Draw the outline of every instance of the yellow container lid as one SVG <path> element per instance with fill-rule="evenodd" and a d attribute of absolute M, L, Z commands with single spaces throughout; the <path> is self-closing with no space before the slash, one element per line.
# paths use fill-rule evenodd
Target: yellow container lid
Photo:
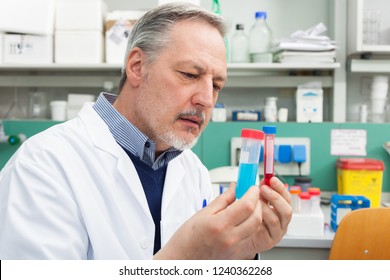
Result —
<path fill-rule="evenodd" d="M 373 159 L 369 158 L 339 158 L 337 161 L 337 168 L 349 170 L 384 170 L 384 165 L 382 161 L 380 160 Z"/>

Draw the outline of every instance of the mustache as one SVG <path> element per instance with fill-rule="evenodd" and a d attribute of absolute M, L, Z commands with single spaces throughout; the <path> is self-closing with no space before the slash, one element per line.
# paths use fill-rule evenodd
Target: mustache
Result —
<path fill-rule="evenodd" d="M 181 118 L 188 118 L 195 117 L 199 119 L 200 121 L 199 125 L 200 124 L 202 127 L 205 122 L 205 120 L 206 116 L 204 111 L 200 109 L 191 109 L 181 112 L 176 116 L 176 120 L 177 120 Z"/>

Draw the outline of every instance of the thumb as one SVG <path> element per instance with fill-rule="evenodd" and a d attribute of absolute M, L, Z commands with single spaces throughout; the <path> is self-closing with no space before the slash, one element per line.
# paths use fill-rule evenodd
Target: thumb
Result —
<path fill-rule="evenodd" d="M 231 182 L 227 190 L 213 200 L 212 201 L 205 209 L 206 211 L 206 209 L 212 213 L 214 214 L 219 212 L 225 209 L 230 205 L 236 200 L 235 189 L 236 191 L 236 182 Z"/>

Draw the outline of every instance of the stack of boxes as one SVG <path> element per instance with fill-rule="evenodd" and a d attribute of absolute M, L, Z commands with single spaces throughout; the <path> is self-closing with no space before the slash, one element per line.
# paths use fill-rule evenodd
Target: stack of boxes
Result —
<path fill-rule="evenodd" d="M 126 52 L 128 37 L 132 30 L 136 22 L 146 11 L 138 10 L 140 11 L 135 10 L 133 11 L 113 11 L 108 13 L 106 17 L 105 26 L 105 40 L 106 54 L 105 59 L 106 63 L 111 64 L 122 64 L 124 61 L 124 56 Z"/>
<path fill-rule="evenodd" d="M 53 37 L 56 0 L 37 0 L 33 1 L 23 0 L 14 0 L 12 1 L 0 1 L 0 63 L 7 63 L 11 64 L 15 63 L 22 64 L 49 64 L 53 62 Z"/>
<path fill-rule="evenodd" d="M 57 63 L 62 64 L 99 64 L 103 63 L 119 65 L 123 64 L 129 35 L 135 23 L 147 10 L 140 10 L 116 11 L 109 12 L 106 3 L 102 0 L 14 0 L 12 1 L 0 1 L 0 64 L 26 64 L 37 65 Z"/>
<path fill-rule="evenodd" d="M 104 1 L 100 0 L 57 0 L 55 22 L 55 29 L 54 42 L 55 50 L 54 63 L 73 63 L 77 64 L 84 63 L 98 64 L 103 63 L 104 53 L 103 26 L 105 16 L 107 12 L 107 7 Z"/>

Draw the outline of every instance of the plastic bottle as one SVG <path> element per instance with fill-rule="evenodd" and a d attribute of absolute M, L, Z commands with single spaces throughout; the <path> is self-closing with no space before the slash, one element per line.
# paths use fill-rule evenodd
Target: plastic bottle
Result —
<path fill-rule="evenodd" d="M 260 11 L 255 13 L 256 20 L 254 24 L 251 29 L 249 37 L 249 49 L 251 60 L 251 62 L 260 63 L 272 63 L 273 57 L 271 50 L 273 37 L 272 32 L 266 20 L 267 18 L 267 13 L 264 11 Z"/>
<path fill-rule="evenodd" d="M 289 189 L 289 190 L 291 197 L 291 205 L 293 213 L 299 213 L 300 211 L 300 198 L 299 196 L 301 192 L 301 188 L 298 186 L 291 186 Z"/>
<path fill-rule="evenodd" d="M 236 63 L 246 63 L 250 62 L 249 53 L 249 39 L 245 33 L 244 30 L 244 25 L 242 24 L 237 24 L 236 26 L 236 30 L 232 38 L 231 45 L 231 62 Z"/>
<path fill-rule="evenodd" d="M 264 109 L 264 117 L 266 122 L 276 122 L 277 120 L 277 106 L 276 101 L 277 103 L 277 97 L 267 97 Z"/>
<path fill-rule="evenodd" d="M 301 205 L 300 212 L 302 214 L 311 214 L 311 204 L 310 197 L 311 197 L 309 193 L 307 192 L 301 192 L 299 196 L 300 198 Z"/>
<path fill-rule="evenodd" d="M 263 131 L 265 135 L 264 138 L 265 138 L 264 143 L 264 184 L 270 186 L 270 180 L 274 175 L 274 144 L 276 131 L 276 127 L 274 126 L 263 126 Z"/>
<path fill-rule="evenodd" d="M 311 198 L 311 209 L 312 213 L 317 213 L 321 212 L 321 208 L 320 203 L 321 199 L 320 198 L 321 193 L 320 188 L 313 187 L 309 187 L 311 188 L 308 188 L 308 193 L 310 194 Z"/>
<path fill-rule="evenodd" d="M 241 198 L 245 193 L 251 186 L 255 185 L 256 181 L 259 160 L 261 147 L 262 142 L 264 138 L 264 134 L 261 130 L 247 129 L 242 129 L 241 138 L 242 136 L 242 142 L 240 156 L 238 177 L 236 191 L 236 198 Z"/>

